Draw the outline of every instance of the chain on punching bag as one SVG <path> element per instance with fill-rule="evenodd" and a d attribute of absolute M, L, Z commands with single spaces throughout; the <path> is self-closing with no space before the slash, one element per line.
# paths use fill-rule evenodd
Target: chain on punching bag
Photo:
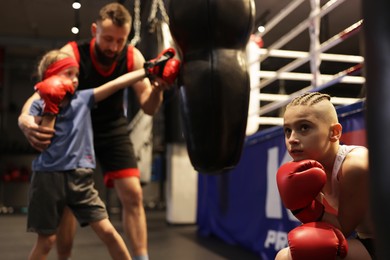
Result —
<path fill-rule="evenodd" d="M 253 28 L 255 7 L 253 0 L 193 0 L 189 1 L 177 0 L 171 0 L 168 9 L 171 33 L 182 53 L 182 66 L 179 79 L 180 91 L 180 106 L 186 142 L 191 163 L 197 171 L 204 173 L 218 173 L 236 166 L 240 159 L 244 142 L 248 111 L 250 86 L 249 75 L 247 69 L 245 49 Z"/>
<path fill-rule="evenodd" d="M 147 183 L 151 181 L 153 157 L 153 146 L 154 142 L 153 137 L 153 132 L 154 118 L 161 116 L 157 114 L 153 117 L 144 113 L 140 108 L 136 115 L 134 115 L 128 127 L 129 131 L 129 136 L 132 141 L 139 169 L 141 174 L 140 179 L 142 183 Z M 174 48 L 176 51 L 176 58 L 179 58 L 177 48 L 171 35 L 168 24 L 169 20 L 164 4 L 163 0 L 153 0 L 148 20 L 149 32 L 156 35 L 157 41 L 157 45 L 156 54 L 170 47 Z M 134 25 L 135 33 L 134 37 L 131 41 L 131 44 L 135 45 L 141 41 L 141 7 L 140 0 L 135 0 L 134 7 Z"/>
<path fill-rule="evenodd" d="M 176 52 L 176 57 L 174 58 L 180 59 L 180 54 L 177 47 L 175 42 L 171 34 L 169 27 L 169 18 L 167 13 L 165 7 L 163 0 L 153 0 L 148 22 L 150 24 L 151 32 L 156 33 L 157 41 L 157 54 L 164 50 L 168 48 L 174 48 Z M 158 20 L 157 15 L 159 11 L 161 16 Z"/>
<path fill-rule="evenodd" d="M 131 120 L 128 126 L 129 137 L 133 145 L 135 155 L 137 159 L 137 165 L 140 171 L 140 180 L 142 184 L 146 184 L 150 182 L 152 176 L 153 142 L 153 117 L 144 113 L 142 109 L 138 109 L 137 113 L 133 115 L 128 115 Z M 141 5 L 140 0 L 134 0 L 134 29 L 135 33 L 130 43 L 131 45 L 136 46 L 141 40 Z M 128 98 L 127 89 L 125 89 L 125 97 Z M 124 100 L 125 107 L 127 107 L 127 99 Z M 133 103 L 135 100 L 133 98 Z"/>

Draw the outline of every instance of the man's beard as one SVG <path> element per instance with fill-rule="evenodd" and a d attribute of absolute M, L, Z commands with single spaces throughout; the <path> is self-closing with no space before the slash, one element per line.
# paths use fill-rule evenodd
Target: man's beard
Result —
<path fill-rule="evenodd" d="M 97 44 L 95 44 L 95 48 L 96 58 L 98 62 L 105 66 L 111 66 L 117 59 L 119 55 L 117 52 L 113 57 L 109 57 L 99 48 Z"/>

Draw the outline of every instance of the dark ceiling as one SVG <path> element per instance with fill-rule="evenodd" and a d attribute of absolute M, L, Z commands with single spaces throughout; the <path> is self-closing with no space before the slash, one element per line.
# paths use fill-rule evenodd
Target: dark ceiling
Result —
<path fill-rule="evenodd" d="M 54 47 L 75 38 L 70 29 L 79 18 L 80 28 L 79 38 L 88 38 L 90 35 L 90 25 L 101 6 L 112 1 L 102 0 L 81 0 L 82 7 L 79 11 L 79 17 L 77 18 L 75 12 L 71 6 L 72 0 L 15 0 L 11 1 L 4 1 L 0 10 L 0 17 L 2 25 L 0 29 L 0 44 L 10 53 L 15 52 L 24 53 L 27 55 L 34 55 L 35 50 Z M 321 37 L 325 39 L 339 32 L 348 26 L 360 19 L 360 0 L 345 0 L 339 7 L 328 14 L 322 21 Z M 295 26 L 304 20 L 309 15 L 310 7 L 310 1 L 306 0 L 293 12 L 282 21 L 269 33 L 264 37 L 265 47 L 288 32 Z M 284 8 L 293 1 L 290 0 L 255 0 L 256 12 L 256 24 L 265 24 Z M 309 41 L 306 30 L 303 34 L 287 44 L 283 49 L 307 50 Z M 143 28 L 148 27 L 147 19 L 150 13 L 150 7 L 153 0 L 141 0 L 141 5 L 142 19 L 141 23 Z M 357 47 L 349 45 L 339 47 L 339 52 L 349 53 L 358 51 Z M 122 0 L 121 2 L 128 7 L 132 14 L 134 12 L 134 0 Z M 329 1 L 320 0 L 322 6 Z"/>
<path fill-rule="evenodd" d="M 26 62 L 22 59 L 29 58 L 35 62 L 40 55 L 49 49 L 60 47 L 69 40 L 90 38 L 90 26 L 99 10 L 102 6 L 113 1 L 101 0 L 80 0 L 82 7 L 77 13 L 71 7 L 73 0 L 14 0 L 1 5 L 0 13 L 1 25 L 0 30 L 0 44 L 5 54 L 5 61 L 13 64 L 8 67 L 20 67 Z M 302 2 L 296 8 L 264 35 L 263 39 L 265 48 L 269 48 L 276 41 L 291 31 L 309 17 L 311 8 L 311 2 L 319 1 L 322 8 L 330 3 L 341 3 L 321 18 L 321 24 L 320 41 L 324 42 L 353 24 L 361 20 L 361 0 L 301 0 L 254 0 L 256 11 L 256 25 L 266 25 L 293 3 L 298 1 Z M 155 42 L 155 38 L 149 38 L 151 34 L 148 31 L 151 25 L 148 21 L 151 11 L 152 3 L 158 0 L 141 0 L 141 42 L 138 46 L 144 54 L 146 59 L 153 58 L 155 53 L 148 55 L 148 50 L 153 49 L 150 44 Z M 330 53 L 357 55 L 362 55 L 360 40 L 362 32 L 326 51 Z M 310 40 L 307 28 L 293 39 L 279 48 L 285 50 L 308 51 L 310 46 Z M 274 58 L 269 58 L 261 63 L 262 70 L 275 71 L 290 60 Z M 333 74 L 344 69 L 351 64 L 321 62 L 321 71 L 326 74 Z M 118 1 L 124 4 L 134 16 L 134 0 L 124 0 Z M 71 33 L 71 28 L 76 23 L 80 23 L 80 33 L 76 36 Z M 265 89 L 265 92 L 277 92 L 280 88 L 280 81 L 273 84 L 269 90 Z M 298 69 L 298 72 L 310 71 L 309 63 Z M 343 88 L 347 96 L 351 96 L 350 87 Z M 165 0 L 165 7 L 168 11 L 169 0 Z M 291 82 L 288 86 L 293 88 L 297 82 Z M 295 89 L 291 89 L 286 92 L 291 93 Z M 156 15 L 161 18 L 160 12 Z M 134 30 L 130 36 L 133 36 Z"/>

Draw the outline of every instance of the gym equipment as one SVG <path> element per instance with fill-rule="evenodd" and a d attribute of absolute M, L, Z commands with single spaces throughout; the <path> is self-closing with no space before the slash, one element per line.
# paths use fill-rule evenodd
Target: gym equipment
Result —
<path fill-rule="evenodd" d="M 190 160 L 195 169 L 202 173 L 221 173 L 236 166 L 240 159 L 244 141 L 248 113 L 250 84 L 247 66 L 245 49 L 253 29 L 255 8 L 253 0 L 195 0 L 191 1 L 171 0 L 169 4 L 168 12 L 170 20 L 170 30 L 182 54 L 182 66 L 179 78 L 180 109 L 183 125 L 183 133 L 186 140 Z"/>

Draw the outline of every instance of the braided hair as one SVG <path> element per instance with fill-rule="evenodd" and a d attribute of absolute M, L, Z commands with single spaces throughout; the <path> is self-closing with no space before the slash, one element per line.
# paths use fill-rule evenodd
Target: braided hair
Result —
<path fill-rule="evenodd" d="M 331 98 L 330 95 L 317 92 L 307 92 L 293 99 L 287 106 L 288 107 L 293 106 L 304 105 L 311 106 L 320 102 L 324 100 L 326 100 L 330 101 Z"/>

